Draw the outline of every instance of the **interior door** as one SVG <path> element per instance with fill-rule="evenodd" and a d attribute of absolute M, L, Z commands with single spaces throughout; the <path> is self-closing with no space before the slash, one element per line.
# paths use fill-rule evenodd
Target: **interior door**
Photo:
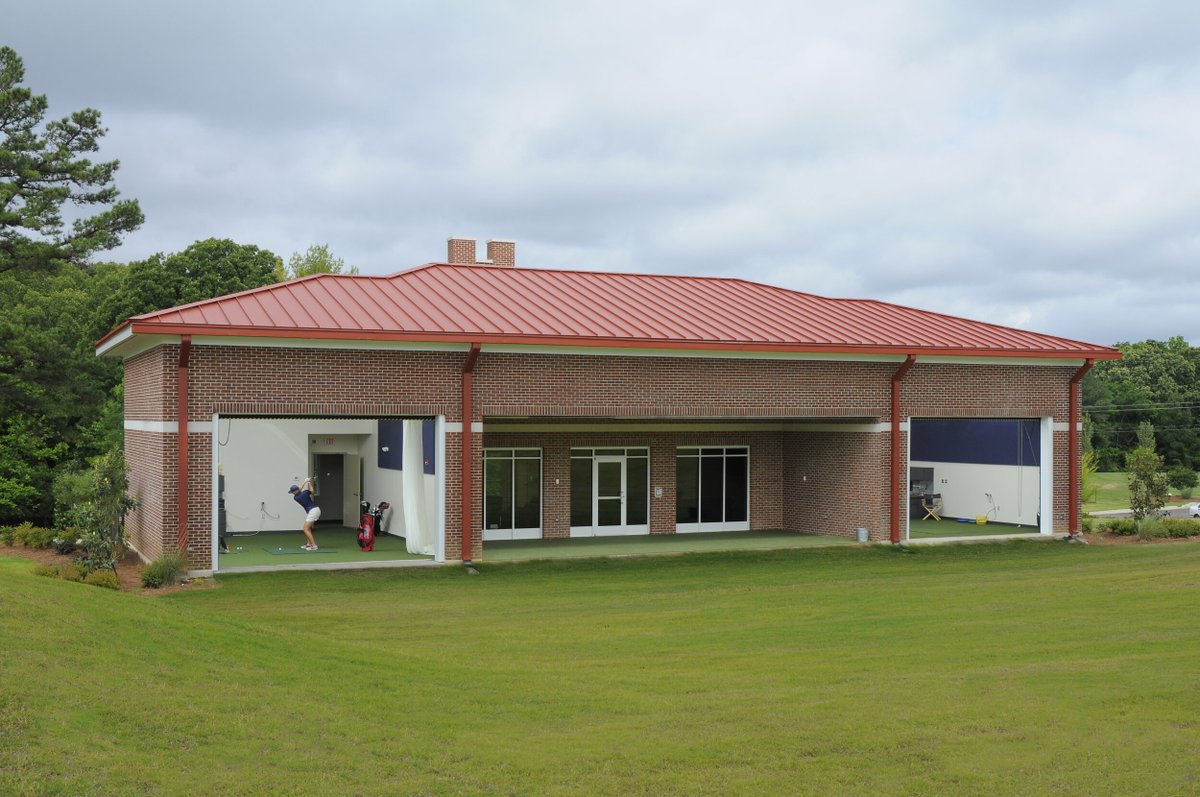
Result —
<path fill-rule="evenodd" d="M 316 454 L 314 458 L 317 481 L 316 488 L 316 503 L 321 509 L 321 522 L 340 521 L 344 518 L 344 467 L 342 454 Z"/>

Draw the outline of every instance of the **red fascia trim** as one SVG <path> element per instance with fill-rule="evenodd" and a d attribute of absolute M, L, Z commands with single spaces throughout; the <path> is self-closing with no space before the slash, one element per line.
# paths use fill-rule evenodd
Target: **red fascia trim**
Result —
<path fill-rule="evenodd" d="M 1094 359 L 1088 359 L 1071 378 L 1069 389 L 1069 453 L 1068 457 L 1069 467 L 1069 498 L 1068 533 L 1073 536 L 1081 531 L 1080 510 L 1081 455 L 1078 428 L 1080 422 L 1081 400 L 1079 385 L 1081 381 L 1094 364 Z"/>
<path fill-rule="evenodd" d="M 891 377 L 891 423 L 890 446 L 891 450 L 890 485 L 890 541 L 894 544 L 900 542 L 900 488 L 901 464 L 900 441 L 900 383 L 916 361 L 916 355 L 908 354 L 904 362 Z"/>
<path fill-rule="evenodd" d="M 178 500 L 177 533 L 179 551 L 186 556 L 188 541 L 188 481 L 189 477 L 188 458 L 189 377 L 190 353 L 192 340 L 190 335 L 182 335 L 180 341 L 180 349 L 177 374 L 177 491 Z"/>
<path fill-rule="evenodd" d="M 749 342 L 606 337 L 602 338 L 564 335 L 489 334 L 427 331 L 403 332 L 307 328 L 299 329 L 133 322 L 130 330 L 135 334 L 189 334 L 219 337 L 254 337 L 286 339 L 439 342 L 494 344 L 549 345 L 687 350 L 751 351 L 795 353 L 906 355 L 913 351 L 913 346 Z M 987 348 L 943 346 L 920 347 L 922 355 L 997 357 L 1028 357 L 1062 359 L 1120 359 L 1119 350 L 1106 348 L 1082 349 Z"/>
<path fill-rule="evenodd" d="M 472 559 L 473 539 L 473 505 L 472 498 L 473 476 L 473 370 L 481 350 L 481 344 L 476 342 L 471 344 L 462 372 L 462 399 L 461 403 L 462 435 L 462 450 L 461 477 L 462 504 L 461 557 L 464 563 L 469 565 Z"/>

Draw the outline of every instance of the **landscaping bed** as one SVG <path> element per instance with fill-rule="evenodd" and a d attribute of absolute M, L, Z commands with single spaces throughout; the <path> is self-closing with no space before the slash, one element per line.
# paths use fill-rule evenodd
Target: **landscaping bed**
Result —
<path fill-rule="evenodd" d="M 178 584 L 152 589 L 143 588 L 141 580 L 141 572 L 143 564 L 137 554 L 131 550 L 127 550 L 117 564 L 116 570 L 121 592 L 139 592 L 145 594 L 164 594 L 194 589 L 208 588 L 216 585 L 212 579 L 192 579 Z M 0 555 L 26 559 L 36 564 L 60 567 L 72 564 L 75 558 L 73 554 L 60 554 L 52 548 L 36 548 L 19 545 L 10 545 L 0 542 Z"/>

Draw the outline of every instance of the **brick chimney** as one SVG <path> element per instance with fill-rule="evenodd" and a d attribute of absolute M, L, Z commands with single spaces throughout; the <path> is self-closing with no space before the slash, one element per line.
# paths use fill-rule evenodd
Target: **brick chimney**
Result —
<path fill-rule="evenodd" d="M 487 242 L 487 258 L 496 266 L 513 268 L 515 265 L 515 242 L 510 240 L 490 239 Z"/>
<path fill-rule="evenodd" d="M 452 237 L 448 239 L 448 261 L 450 264 L 467 265 L 474 265 L 476 253 L 476 239 L 460 238 Z"/>
<path fill-rule="evenodd" d="M 458 265 L 491 265 L 510 268 L 515 267 L 515 242 L 509 240 L 491 239 L 487 241 L 487 260 L 476 260 L 476 239 L 450 237 L 448 241 L 448 263 Z"/>

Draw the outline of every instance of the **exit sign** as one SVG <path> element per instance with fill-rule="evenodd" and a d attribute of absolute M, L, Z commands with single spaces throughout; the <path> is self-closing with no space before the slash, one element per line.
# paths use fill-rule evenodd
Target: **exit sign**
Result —
<path fill-rule="evenodd" d="M 333 445 L 334 443 L 334 438 L 330 437 L 328 437 L 324 439 L 324 444 L 327 445 Z"/>

